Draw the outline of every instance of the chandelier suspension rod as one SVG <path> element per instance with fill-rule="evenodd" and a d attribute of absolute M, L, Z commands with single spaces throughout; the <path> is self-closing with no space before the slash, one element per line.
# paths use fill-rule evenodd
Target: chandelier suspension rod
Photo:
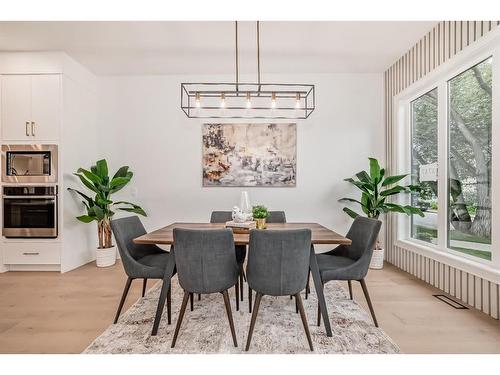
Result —
<path fill-rule="evenodd" d="M 235 48 L 236 76 L 236 92 L 240 91 L 239 90 L 239 62 L 238 43 L 238 21 L 235 21 L 235 42 L 236 48 Z"/>
<path fill-rule="evenodd" d="M 260 93 L 261 85 L 261 80 L 260 61 L 260 21 L 257 21 L 257 26 L 256 24 L 257 32 L 257 62 L 258 86 L 258 90 Z"/>

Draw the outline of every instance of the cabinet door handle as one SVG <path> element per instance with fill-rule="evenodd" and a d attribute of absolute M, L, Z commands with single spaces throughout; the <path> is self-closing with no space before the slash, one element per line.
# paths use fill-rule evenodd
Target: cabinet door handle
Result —
<path fill-rule="evenodd" d="M 35 136 L 35 122 L 32 121 L 31 124 L 31 135 L 34 136 Z"/>
<path fill-rule="evenodd" d="M 37 252 L 23 252 L 23 255 L 38 255 L 41 253 Z"/>
<path fill-rule="evenodd" d="M 25 130 L 26 136 L 30 136 L 29 132 L 29 128 L 30 122 L 27 121 L 25 125 Z"/>

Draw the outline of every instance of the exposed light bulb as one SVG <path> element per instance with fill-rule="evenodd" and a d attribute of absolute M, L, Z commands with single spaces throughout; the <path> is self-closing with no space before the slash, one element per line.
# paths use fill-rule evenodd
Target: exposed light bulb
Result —
<path fill-rule="evenodd" d="M 196 108 L 200 108 L 201 106 L 200 93 L 198 92 L 196 92 L 195 99 L 195 106 Z"/>
<path fill-rule="evenodd" d="M 301 104 L 300 99 L 300 93 L 297 93 L 296 96 L 296 100 L 295 107 L 296 109 L 300 109 Z"/>
<path fill-rule="evenodd" d="M 251 93 L 247 92 L 246 97 L 246 108 L 249 109 L 252 107 L 251 98 L 250 94 Z"/>
<path fill-rule="evenodd" d="M 276 93 L 273 92 L 272 95 L 271 104 L 271 108 L 274 108 L 272 109 L 276 108 Z"/>
<path fill-rule="evenodd" d="M 220 108 L 225 108 L 226 104 L 225 99 L 225 94 L 223 93 L 221 93 L 221 97 Z"/>

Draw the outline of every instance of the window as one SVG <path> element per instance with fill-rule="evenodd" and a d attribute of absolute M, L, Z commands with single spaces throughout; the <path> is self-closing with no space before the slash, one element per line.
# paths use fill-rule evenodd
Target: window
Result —
<path fill-rule="evenodd" d="M 461 73 L 448 81 L 448 226 L 448 247 L 467 254 L 485 259 L 491 260 L 491 188 L 492 82 L 492 57 Z"/>
<path fill-rule="evenodd" d="M 415 215 L 411 217 L 411 237 L 420 240 L 432 243 L 437 244 L 438 223 L 437 218 L 438 199 L 437 183 L 438 149 L 438 125 L 437 87 L 411 102 L 411 174 L 412 184 L 419 184 L 423 189 L 419 195 L 413 195 L 411 199 L 412 206 L 420 207 L 425 213 L 424 217 L 417 216 Z"/>

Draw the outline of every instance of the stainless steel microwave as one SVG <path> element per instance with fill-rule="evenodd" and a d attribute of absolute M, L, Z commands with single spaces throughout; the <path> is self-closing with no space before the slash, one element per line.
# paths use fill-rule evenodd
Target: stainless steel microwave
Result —
<path fill-rule="evenodd" d="M 1 149 L 2 171 L 2 181 L 10 183 L 53 183 L 57 182 L 58 176 L 57 165 L 58 167 L 58 149 L 57 145 L 45 145 L 34 144 L 30 145 L 2 145 Z"/>

